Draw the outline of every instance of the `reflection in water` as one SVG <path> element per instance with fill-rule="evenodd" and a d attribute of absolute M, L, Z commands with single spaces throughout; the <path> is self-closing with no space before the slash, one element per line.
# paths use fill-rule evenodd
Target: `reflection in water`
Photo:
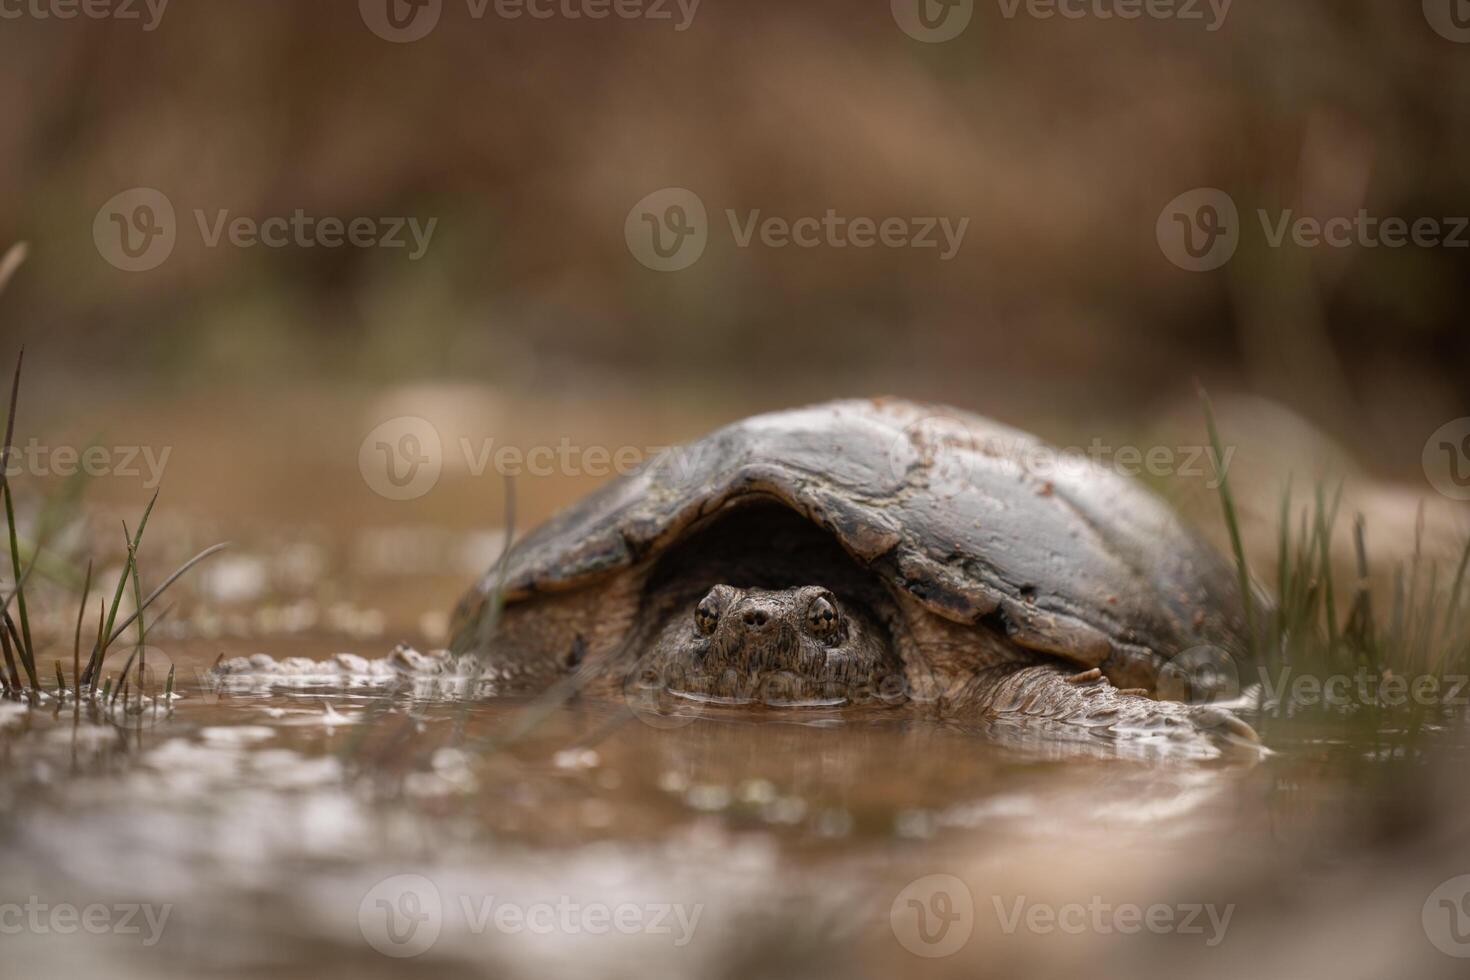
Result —
<path fill-rule="evenodd" d="M 1402 823 L 1377 832 L 1395 837 L 1419 821 L 1405 765 L 1364 759 L 1351 745 L 1296 744 L 1252 767 L 1046 757 L 954 727 L 878 711 L 847 715 L 710 712 L 673 727 L 609 703 L 578 700 L 550 709 L 517 698 L 476 702 L 309 687 L 211 691 L 191 683 L 173 705 L 108 719 L 70 708 L 4 711 L 3 827 L 12 859 L 0 875 L 5 894 L 171 908 L 155 944 L 140 933 L 98 935 L 82 947 L 113 975 L 253 974 L 291 963 L 312 976 L 329 967 L 360 977 L 410 966 L 444 975 L 751 975 L 783 965 L 808 975 L 979 974 L 1085 967 L 1101 948 L 1136 969 L 1167 962 L 1223 977 L 1271 945 L 1280 897 L 1262 886 L 1285 866 L 1297 873 L 1377 820 Z M 18 961 L 45 971 L 78 946 L 51 932 L 7 937 Z M 1128 931 L 1131 910 L 1167 905 L 1178 929 Z M 1405 871 L 1378 870 L 1386 893 L 1412 890 Z M 1181 927 L 1191 907 L 1208 928 L 1197 934 Z M 1349 786 L 1362 813 L 1342 812 Z M 1421 940 L 1410 955 L 1440 955 Z"/>

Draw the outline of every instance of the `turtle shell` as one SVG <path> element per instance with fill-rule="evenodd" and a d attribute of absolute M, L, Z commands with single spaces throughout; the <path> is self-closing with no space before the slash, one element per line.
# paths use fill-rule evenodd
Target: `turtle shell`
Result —
<path fill-rule="evenodd" d="M 588 586 L 655 556 L 704 519 L 753 496 L 780 501 L 832 534 L 855 560 L 938 615 L 956 622 L 1002 628 L 1017 645 L 1151 684 L 1162 664 L 1187 648 L 1208 644 L 1236 655 L 1247 650 L 1239 588 L 1231 567 L 1160 499 L 1138 483 L 1077 454 L 1066 456 L 1030 435 L 958 409 L 886 399 L 842 401 L 752 417 L 652 459 L 636 473 L 616 479 L 542 525 L 517 544 L 504 567 L 505 601 Z M 485 591 L 499 575 L 494 569 L 479 586 Z"/>

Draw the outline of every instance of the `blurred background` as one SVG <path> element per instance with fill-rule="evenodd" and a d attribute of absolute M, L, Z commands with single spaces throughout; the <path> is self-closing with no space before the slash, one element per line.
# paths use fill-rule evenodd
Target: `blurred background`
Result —
<path fill-rule="evenodd" d="M 1197 19 L 1035 18 L 1009 4 L 981 3 L 952 40 L 926 44 L 904 33 L 888 3 L 668 2 L 665 18 L 506 18 L 459 0 L 423 8 L 439 20 L 420 40 L 393 44 L 374 33 L 357 3 L 263 1 L 137 6 L 138 20 L 7 16 L 0 31 L 0 73 L 10 94 L 0 128 L 0 233 L 33 243 L 32 260 L 0 308 L 8 348 L 25 341 L 53 397 L 104 399 L 120 387 L 185 399 L 237 388 L 295 398 L 307 392 L 429 380 L 477 383 L 541 402 L 619 396 L 655 406 L 720 401 L 716 414 L 844 394 L 901 393 L 962 404 L 1003 416 L 1145 413 L 1191 392 L 1191 378 L 1277 397 L 1391 472 L 1413 470 L 1426 433 L 1470 409 L 1470 337 L 1464 329 L 1470 250 L 1446 248 L 1269 248 L 1254 212 L 1445 218 L 1470 212 L 1470 50 L 1437 34 L 1417 4 L 1348 0 L 1232 4 L 1223 18 L 1200 2 Z M 806 215 L 969 219 L 962 247 L 947 261 L 935 249 L 737 246 L 724 211 L 792 219 Z M 194 212 L 260 220 L 301 210 L 312 218 L 411 218 L 438 223 L 421 259 L 402 248 L 207 246 Z M 1180 270 L 1161 252 L 1154 226 L 1168 202 L 1196 187 L 1222 188 L 1239 206 L 1245 232 L 1233 262 L 1207 275 Z M 690 188 L 709 209 L 709 247 L 679 273 L 652 272 L 631 256 L 623 231 L 630 207 L 663 187 Z M 159 190 L 177 210 L 178 239 L 167 261 L 145 272 L 123 272 L 98 256 L 93 219 L 112 196 L 136 186 Z"/>

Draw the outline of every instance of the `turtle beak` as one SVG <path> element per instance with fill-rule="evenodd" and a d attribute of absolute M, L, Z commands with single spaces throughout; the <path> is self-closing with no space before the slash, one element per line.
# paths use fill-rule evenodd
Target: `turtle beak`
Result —
<path fill-rule="evenodd" d="M 780 627 L 780 606 L 769 600 L 751 598 L 741 603 L 734 611 L 740 630 L 748 636 L 764 636 L 775 632 Z"/>

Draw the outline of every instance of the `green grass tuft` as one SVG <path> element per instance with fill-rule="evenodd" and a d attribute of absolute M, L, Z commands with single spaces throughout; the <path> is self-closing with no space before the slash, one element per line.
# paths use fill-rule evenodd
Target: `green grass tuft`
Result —
<path fill-rule="evenodd" d="M 1285 483 L 1277 516 L 1274 589 L 1256 622 L 1253 584 L 1257 582 L 1245 557 L 1234 503 L 1221 473 L 1221 502 L 1255 648 L 1251 663 L 1260 664 L 1275 681 L 1306 676 L 1365 678 L 1372 680 L 1369 697 L 1352 696 L 1347 704 L 1300 704 L 1287 695 L 1265 706 L 1270 716 L 1297 715 L 1315 707 L 1319 714 L 1357 715 L 1380 721 L 1386 712 L 1402 712 L 1400 729 L 1416 733 L 1427 720 L 1466 713 L 1442 700 L 1470 670 L 1470 590 L 1465 589 L 1470 557 L 1470 538 L 1462 546 L 1452 576 L 1442 576 L 1441 564 L 1423 554 L 1423 509 L 1419 514 L 1412 556 L 1383 573 L 1375 573 L 1365 542 L 1367 521 L 1362 514 L 1354 515 L 1351 561 L 1335 563 L 1333 540 L 1344 490 L 1340 482 L 1333 491 L 1318 483 L 1306 505 L 1296 506 L 1290 477 Z M 1418 681 L 1437 692 L 1433 697 L 1390 697 L 1383 692 L 1388 681 L 1412 686 Z M 1337 568 L 1351 567 L 1355 573 L 1344 617 L 1339 615 Z M 1391 614 L 1381 623 L 1375 607 L 1375 583 L 1391 582 Z M 1209 401 L 1200 391 L 1209 437 L 1218 457 L 1220 443 Z"/>
<path fill-rule="evenodd" d="M 75 509 L 81 484 L 69 481 L 59 501 L 48 501 L 31 544 L 31 560 L 22 568 L 23 549 L 14 504 L 14 489 L 8 477 L 8 465 L 14 434 L 24 354 L 18 357 L 12 383 L 3 449 L 0 453 L 0 496 L 3 502 L 13 587 L 0 606 L 0 643 L 4 657 L 3 694 L 11 697 L 40 694 L 41 685 L 36 668 L 36 648 L 31 629 L 26 590 L 28 579 L 39 563 L 46 536 Z M 73 683 L 78 704 L 86 691 L 94 691 L 108 650 L 132 623 L 137 623 L 138 645 L 133 654 L 140 658 L 138 692 L 143 695 L 142 672 L 146 670 L 146 654 L 142 653 L 147 634 L 145 611 L 188 571 L 228 545 L 219 544 L 200 552 L 173 572 L 161 585 L 144 597 L 137 559 L 147 525 L 159 497 L 156 490 L 144 511 L 135 533 L 129 535 L 124 525 L 127 560 L 110 602 L 100 606 L 96 639 L 83 666 L 81 654 L 81 630 L 92 587 L 94 567 L 90 561 L 82 587 L 73 639 Z M 132 614 L 118 622 L 122 597 L 131 582 L 135 607 Z M 132 660 L 131 656 L 121 675 L 122 685 L 104 691 L 104 702 L 123 694 Z M 12 617 L 8 608 L 14 602 L 17 615 Z M 58 681 L 64 675 L 57 662 Z"/>

